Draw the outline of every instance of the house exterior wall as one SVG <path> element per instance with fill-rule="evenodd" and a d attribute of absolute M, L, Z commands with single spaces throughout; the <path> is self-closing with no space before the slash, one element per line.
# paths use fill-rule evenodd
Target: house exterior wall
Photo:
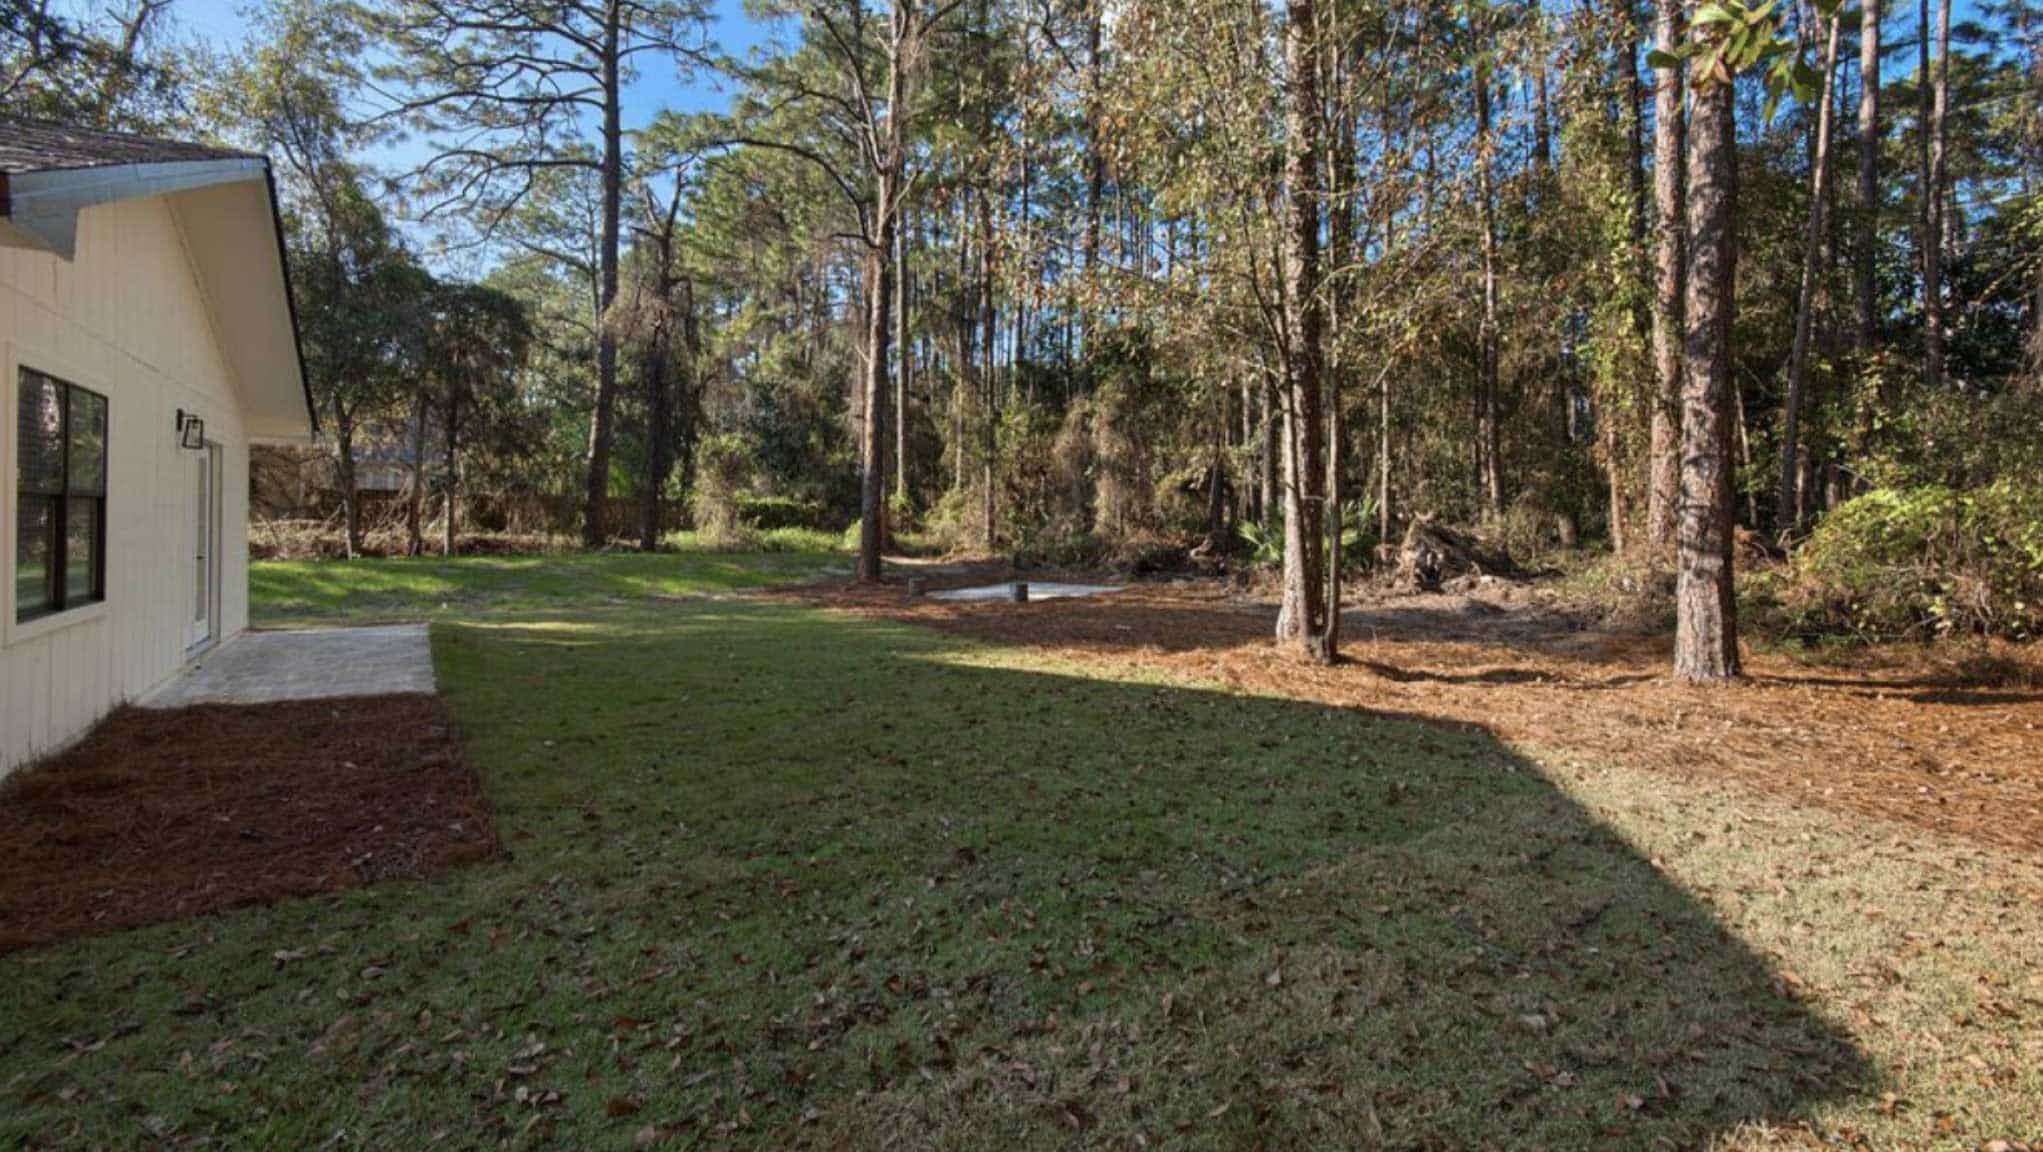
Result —
<path fill-rule="evenodd" d="M 167 199 L 150 198 L 98 206 L 80 214 L 77 254 L 71 263 L 40 251 L 0 248 L 0 591 L 0 775 L 76 738 L 113 707 L 159 685 L 185 664 L 197 581 L 191 526 L 196 454 L 177 444 L 174 414 L 181 408 L 204 419 L 207 439 L 220 447 L 219 597 L 214 635 L 223 642 L 246 628 L 248 448 L 240 406 L 174 211 Z M 108 397 L 105 601 L 63 615 L 16 624 L 14 601 L 17 387 L 23 364 Z"/>

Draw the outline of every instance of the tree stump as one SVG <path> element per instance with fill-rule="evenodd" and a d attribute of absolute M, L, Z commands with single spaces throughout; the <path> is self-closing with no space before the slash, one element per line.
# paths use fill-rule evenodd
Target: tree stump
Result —
<path fill-rule="evenodd" d="M 1466 577 L 1479 581 L 1484 575 L 1511 573 L 1515 568 L 1508 556 L 1488 550 L 1477 538 L 1440 524 L 1432 516 L 1420 516 L 1410 524 L 1398 553 L 1398 580 L 1413 591 L 1439 592 L 1445 582 Z"/>

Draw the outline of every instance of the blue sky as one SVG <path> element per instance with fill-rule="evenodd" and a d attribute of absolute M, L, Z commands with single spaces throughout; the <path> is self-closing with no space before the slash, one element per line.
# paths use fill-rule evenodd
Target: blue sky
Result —
<path fill-rule="evenodd" d="M 663 108 L 686 112 L 724 110 L 729 100 L 728 83 L 703 74 L 683 79 L 664 61 L 648 64 L 627 92 L 626 127 L 641 127 Z M 250 0 L 178 0 L 171 9 L 180 34 L 200 39 L 223 51 L 239 48 L 246 41 L 246 22 L 240 14 L 250 6 Z M 712 20 L 710 31 L 714 49 L 740 57 L 766 42 L 773 28 L 745 14 L 742 0 L 711 0 Z"/>
<path fill-rule="evenodd" d="M 729 80 L 700 71 L 684 77 L 668 60 L 646 62 L 626 91 L 625 128 L 644 127 L 660 111 L 723 111 L 731 96 Z M 251 8 L 251 0 L 176 0 L 172 8 L 177 38 L 201 40 L 221 52 L 238 51 L 247 41 L 247 22 L 241 14 Z M 745 13 L 742 0 L 709 0 L 711 15 L 709 31 L 712 53 L 742 57 L 767 43 L 774 31 L 773 24 L 753 19 Z M 492 256 L 479 250 L 449 250 L 436 243 L 437 230 L 408 227 L 429 264 L 455 274 L 479 275 Z M 411 138 L 375 150 L 367 159 L 387 173 L 400 172 L 427 159 L 433 153 L 428 140 Z"/>

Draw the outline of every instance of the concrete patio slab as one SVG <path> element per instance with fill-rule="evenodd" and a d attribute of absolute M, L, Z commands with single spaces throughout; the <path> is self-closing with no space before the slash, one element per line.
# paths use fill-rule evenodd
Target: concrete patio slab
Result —
<path fill-rule="evenodd" d="M 1109 586 L 1054 582 L 1023 581 L 1028 585 L 1028 593 L 1030 601 L 1094 596 L 1120 590 L 1119 586 Z M 1016 581 L 998 584 L 936 591 L 929 594 L 932 599 L 967 602 L 1011 601 Z"/>
<path fill-rule="evenodd" d="M 246 633 L 204 657 L 138 703 L 145 708 L 170 709 L 205 703 L 250 703 L 416 693 L 430 694 L 437 691 L 426 625 L 406 625 Z"/>

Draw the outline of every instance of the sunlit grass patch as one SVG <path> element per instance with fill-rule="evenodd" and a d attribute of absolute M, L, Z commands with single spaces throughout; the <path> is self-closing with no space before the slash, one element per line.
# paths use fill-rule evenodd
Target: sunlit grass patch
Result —
<path fill-rule="evenodd" d="M 2043 928 L 2043 907 L 2016 899 L 2030 875 L 1983 855 L 1901 853 L 1821 814 L 1506 748 L 1479 730 L 1162 681 L 786 604 L 702 599 L 451 615 L 434 630 L 439 676 L 496 809 L 505 859 L 434 882 L 268 906 L 0 960 L 0 1144 L 315 1146 L 340 1131 L 364 1146 L 744 1147 L 1754 1147 L 1854 1134 L 1874 1146 L 1972 1146 L 2032 1130 L 2039 1114 L 2029 941 Z"/>
<path fill-rule="evenodd" d="M 255 562 L 250 565 L 251 617 L 259 626 L 447 618 L 477 614 L 567 610 L 615 602 L 712 595 L 818 578 L 838 569 L 848 572 L 847 560 L 832 548 L 808 548 L 804 539 L 790 534 L 775 551 L 722 552 L 681 537 L 672 551 L 650 554 L 629 553 L 405 558 Z"/>

